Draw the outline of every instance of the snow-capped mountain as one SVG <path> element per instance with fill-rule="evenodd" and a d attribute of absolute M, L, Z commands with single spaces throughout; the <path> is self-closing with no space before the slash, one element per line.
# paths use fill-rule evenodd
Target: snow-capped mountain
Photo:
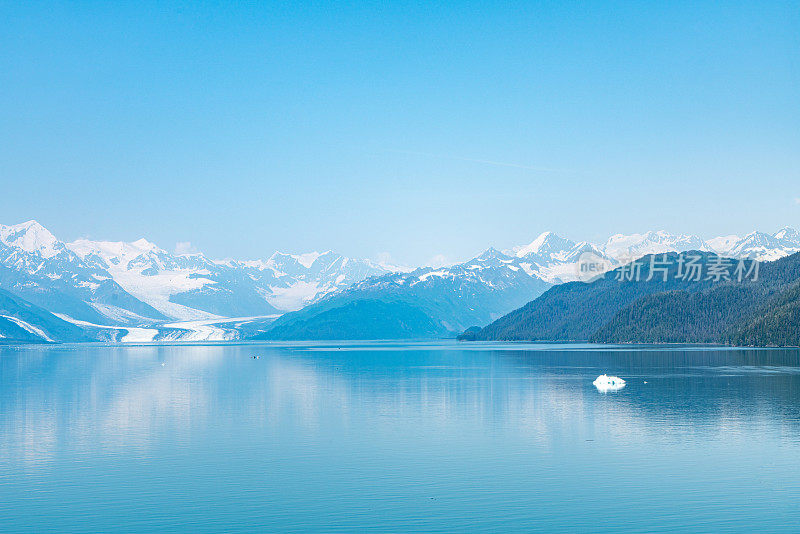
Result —
<path fill-rule="evenodd" d="M 366 260 L 347 258 L 333 252 L 294 254 L 276 252 L 264 260 L 213 260 L 202 254 L 172 254 L 143 238 L 133 242 L 94 241 L 83 239 L 65 244 L 34 220 L 17 225 L 0 227 L 0 288 L 82 329 L 93 339 L 136 341 L 192 339 L 235 339 L 260 330 L 266 333 L 266 324 L 287 312 L 303 310 L 275 321 L 282 336 L 361 335 L 446 335 L 472 325 L 483 324 L 530 301 L 553 284 L 577 280 L 586 281 L 610 269 L 648 254 L 694 250 L 711 251 L 730 256 L 772 260 L 800 251 L 800 233 L 788 227 L 771 234 L 755 232 L 743 237 L 727 236 L 706 240 L 694 235 L 675 235 L 661 230 L 629 235 L 614 234 L 603 245 L 573 241 L 545 231 L 530 243 L 504 252 L 491 248 L 468 261 L 446 267 L 399 270 Z M 32 329 L 39 327 L 18 315 L 8 317 L 3 328 L 22 336 L 22 321 Z M 368 323 L 376 313 L 381 318 L 372 331 Z M 318 320 L 325 325 L 315 333 L 309 330 Z M 356 330 L 344 323 L 355 320 Z"/>
<path fill-rule="evenodd" d="M 773 235 L 783 246 L 794 247 L 800 247 L 800 232 L 794 228 L 788 227 L 784 227 Z"/>
<path fill-rule="evenodd" d="M 674 234 L 664 231 L 651 231 L 640 234 L 614 234 L 603 245 L 597 245 L 586 242 L 577 243 L 557 236 L 551 232 L 545 232 L 530 244 L 514 248 L 509 252 L 530 262 L 530 269 L 552 283 L 574 280 L 575 262 L 583 261 L 585 253 L 607 262 L 609 269 L 649 254 L 658 254 L 672 252 L 685 252 L 693 250 L 706 251 L 737 258 L 751 258 L 763 261 L 771 261 L 800 251 L 800 232 L 790 227 L 786 227 L 773 234 L 753 232 L 744 237 L 732 235 L 718 237 L 706 240 L 696 235 Z"/>
<path fill-rule="evenodd" d="M 544 232 L 529 244 L 513 248 L 505 253 L 520 259 L 520 266 L 527 272 L 553 284 L 577 280 L 588 280 L 581 269 L 589 263 L 598 268 L 594 273 L 608 270 L 650 254 L 659 254 L 671 252 L 685 252 L 693 250 L 712 252 L 736 258 L 750 258 L 762 261 L 770 261 L 800 251 L 800 232 L 790 227 L 786 227 L 773 234 L 754 232 L 742 238 L 736 235 L 723 236 L 706 240 L 696 235 L 674 234 L 664 231 L 651 231 L 640 234 L 614 234 L 601 245 L 585 242 L 576 243 L 550 232 Z"/>
<path fill-rule="evenodd" d="M 368 260 L 348 258 L 331 251 L 320 253 L 290 254 L 276 252 L 265 262 L 239 262 L 243 265 L 250 265 L 256 269 L 252 276 L 260 276 L 276 280 L 270 286 L 267 298 L 277 309 L 285 311 L 294 311 L 328 294 L 339 291 L 367 278 L 392 272 L 390 268 Z"/>
<path fill-rule="evenodd" d="M 539 264 L 544 265 L 554 262 L 563 261 L 565 253 L 575 247 L 575 243 L 569 240 L 556 235 L 552 232 L 547 231 L 542 233 L 533 241 L 529 244 L 513 248 L 509 254 L 521 258 L 526 258 Z"/>
<path fill-rule="evenodd" d="M 83 239 L 70 243 L 66 246 L 88 264 L 104 270 L 128 292 L 158 310 L 167 317 L 175 319 L 192 320 L 210 319 L 222 315 L 214 312 L 182 303 L 176 295 L 191 294 L 212 283 L 210 267 L 215 267 L 201 255 L 174 256 L 142 238 L 131 243 L 119 242 L 91 241 Z M 266 308 L 264 314 L 276 311 L 271 308 Z"/>
<path fill-rule="evenodd" d="M 398 273 L 384 277 L 367 279 L 354 286 L 353 291 L 392 285 L 419 290 L 423 288 L 432 288 L 443 285 L 457 288 L 452 298 L 469 298 L 469 292 L 481 288 L 500 293 L 506 291 L 515 291 L 521 299 L 527 294 L 540 292 L 551 285 L 529 268 L 529 263 L 517 257 L 508 255 L 493 248 L 489 248 L 478 256 L 464 263 L 438 268 L 425 267 L 406 273 Z"/>
<path fill-rule="evenodd" d="M 717 252 L 719 254 L 727 255 L 736 245 L 741 239 L 741 237 L 732 233 L 731 235 L 721 236 L 710 239 L 706 241 L 713 251 Z"/>
<path fill-rule="evenodd" d="M 756 231 L 749 234 L 744 237 L 733 242 L 727 250 L 719 250 L 719 254 L 725 254 L 733 257 L 752 258 L 761 261 L 772 261 L 794 253 L 800 251 L 800 236 L 796 229 L 786 227 L 771 235 Z"/>
<path fill-rule="evenodd" d="M 82 240 L 64 244 L 38 222 L 30 221 L 12 226 L 0 225 L 0 287 L 77 324 L 140 326 L 166 322 L 170 320 L 199 321 L 258 316 L 276 316 L 286 311 L 295 310 L 329 293 L 338 291 L 369 276 L 386 274 L 389 269 L 366 260 L 354 260 L 331 252 L 296 255 L 275 253 L 269 259 L 252 261 L 212 260 L 201 254 L 171 254 L 143 238 L 130 243 Z"/>
<path fill-rule="evenodd" d="M 670 252 L 684 252 L 692 250 L 707 251 L 712 251 L 712 247 L 697 235 L 677 235 L 664 231 L 650 231 L 643 234 L 633 234 L 627 235 L 619 234 L 611 235 L 602 248 L 603 252 L 618 263 L 627 263 L 649 254 L 658 254 Z"/>
<path fill-rule="evenodd" d="M 691 250 L 711 251 L 712 247 L 699 236 L 674 234 L 664 231 L 650 231 L 642 234 L 616 234 L 609 237 L 604 244 L 596 244 L 586 241 L 576 242 L 563 238 L 551 232 L 544 232 L 529 244 L 513 248 L 505 253 L 520 258 L 521 267 L 531 274 L 535 275 L 548 282 L 554 284 L 578 280 L 588 280 L 592 275 L 596 275 L 649 254 L 657 254 L 671 252 L 683 252 Z M 588 273 L 581 269 L 590 263 L 595 269 Z"/>
<path fill-rule="evenodd" d="M 0 226 L 0 287 L 52 312 L 83 321 L 102 324 L 125 324 L 162 320 L 167 318 L 150 306 L 129 294 L 116 282 L 105 269 L 85 262 L 42 226 L 33 220 L 22 224 L 10 226 Z"/>
<path fill-rule="evenodd" d="M 586 261 L 600 262 L 610 268 L 614 260 L 605 255 L 603 251 L 597 246 L 585 241 L 577 243 L 559 236 L 551 232 L 544 232 L 528 245 L 516 247 L 505 253 L 509 256 L 518 258 L 520 266 L 529 274 L 553 284 L 577 280 L 582 278 L 580 268 L 581 264 Z"/>
<path fill-rule="evenodd" d="M 9 226 L 0 225 L 0 242 L 7 247 L 17 249 L 25 253 L 34 254 L 44 259 L 48 259 L 53 257 L 64 251 L 65 245 L 56 239 L 51 233 L 37 222 L 32 220 L 20 224 Z"/>
<path fill-rule="evenodd" d="M 173 255 L 145 240 L 141 239 L 132 243 L 79 240 L 67 245 L 86 262 L 106 269 L 117 282 L 129 292 L 168 316 L 177 319 L 190 321 L 229 317 L 273 315 L 298 309 L 328 293 L 340 290 L 369 276 L 387 273 L 385 269 L 365 260 L 353 260 L 331 252 L 294 255 L 276 252 L 267 260 L 240 261 L 232 260 L 214 261 L 201 254 Z"/>
<path fill-rule="evenodd" d="M 288 314 L 268 325 L 251 324 L 247 328 L 249 336 L 259 339 L 374 339 L 400 337 L 407 338 L 441 337 L 451 335 L 475 324 L 484 324 L 520 306 L 544 292 L 551 285 L 530 269 L 530 261 L 491 248 L 467 262 L 442 268 L 423 267 L 409 272 L 394 273 L 366 279 L 341 292 L 333 294 L 295 313 Z"/>

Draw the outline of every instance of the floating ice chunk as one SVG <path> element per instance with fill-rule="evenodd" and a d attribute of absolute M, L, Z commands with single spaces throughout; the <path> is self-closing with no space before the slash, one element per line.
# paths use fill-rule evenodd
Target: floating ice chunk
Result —
<path fill-rule="evenodd" d="M 616 391 L 624 388 L 626 383 L 625 380 L 615 376 L 611 376 L 604 374 L 597 377 L 593 384 L 600 392 Z"/>

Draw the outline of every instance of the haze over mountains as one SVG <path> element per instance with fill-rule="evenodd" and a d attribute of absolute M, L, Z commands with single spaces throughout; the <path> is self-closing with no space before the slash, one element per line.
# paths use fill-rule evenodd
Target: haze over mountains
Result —
<path fill-rule="evenodd" d="M 575 242 L 546 231 L 530 243 L 502 252 L 491 248 L 467 262 L 440 268 L 422 267 L 408 271 L 362 259 L 347 258 L 333 252 L 297 254 L 274 253 L 262 260 L 213 260 L 202 254 L 173 254 L 142 238 L 132 243 L 80 240 L 65 244 L 34 220 L 17 225 L 0 227 L 0 288 L 7 292 L 0 314 L 0 339 L 58 341 L 97 339 L 140 341 L 164 339 L 233 339 L 250 337 L 295 339 L 451 336 L 471 325 L 484 325 L 535 298 L 553 285 L 585 278 L 579 267 L 588 257 L 608 270 L 647 254 L 693 250 L 712 251 L 736 257 L 772 260 L 800 251 L 800 233 L 788 227 L 772 234 L 754 232 L 743 237 L 729 236 L 705 240 L 697 236 L 670 234 L 664 231 L 612 236 L 604 243 Z M 372 321 L 376 328 L 363 328 Z"/>

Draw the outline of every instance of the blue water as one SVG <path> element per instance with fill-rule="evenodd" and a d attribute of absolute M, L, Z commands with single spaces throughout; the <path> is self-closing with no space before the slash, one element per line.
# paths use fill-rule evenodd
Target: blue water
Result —
<path fill-rule="evenodd" d="M 742 350 L 469 344 L 446 342 L 414 344 L 0 347 L 0 532 L 165 532 L 362 531 L 727 532 L 797 532 L 800 528 L 800 352 L 793 350 Z M 602 394 L 591 385 L 596 375 L 607 372 L 628 380 L 623 391 Z"/>

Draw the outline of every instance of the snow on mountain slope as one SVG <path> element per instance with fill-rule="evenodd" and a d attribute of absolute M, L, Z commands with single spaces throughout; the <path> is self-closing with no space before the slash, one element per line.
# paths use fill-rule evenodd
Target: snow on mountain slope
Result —
<path fill-rule="evenodd" d="M 83 239 L 67 244 L 69 248 L 89 264 L 95 265 L 108 271 L 113 279 L 128 292 L 173 319 L 188 320 L 213 319 L 219 315 L 180 304 L 169 300 L 173 295 L 200 289 L 213 281 L 202 276 L 211 272 L 203 267 L 202 263 L 182 261 L 144 239 L 128 243 L 123 242 L 91 241 Z"/>
<path fill-rule="evenodd" d="M 42 329 L 14 316 L 0 314 L 1 318 L 11 321 L 24 330 L 36 336 L 44 341 L 51 342 L 55 341 L 47 335 Z"/>
<path fill-rule="evenodd" d="M 643 234 L 622 235 L 618 234 L 608 239 L 603 252 L 619 261 L 630 261 L 647 254 L 667 252 L 683 252 L 691 250 L 709 251 L 736 258 L 750 258 L 762 261 L 771 261 L 800 251 L 800 232 L 790 227 L 785 227 L 773 234 L 755 231 L 743 237 L 732 235 L 716 237 L 706 241 L 695 235 L 675 235 L 662 231 Z"/>
<path fill-rule="evenodd" d="M 311 252 L 302 254 L 295 255 L 291 256 L 298 261 L 301 265 L 307 269 L 311 267 L 314 263 L 322 254 L 318 252 Z M 330 254 L 330 251 L 326 252 Z"/>
<path fill-rule="evenodd" d="M 772 235 L 757 231 L 752 232 L 733 244 L 731 248 L 727 251 L 727 255 L 734 257 L 751 258 L 761 261 L 773 261 L 796 252 L 800 251 L 800 240 L 795 229 L 785 228 Z"/>
<path fill-rule="evenodd" d="M 276 309 L 286 311 L 293 311 L 297 310 L 319 298 L 334 291 L 335 287 L 331 286 L 326 288 L 320 287 L 319 283 L 315 281 L 309 281 L 297 280 L 285 286 L 272 286 L 269 291 L 265 291 L 265 297 Z"/>
<path fill-rule="evenodd" d="M 790 227 L 786 227 L 771 235 L 760 232 L 754 232 L 742 238 L 732 235 L 714 238 L 707 241 L 696 235 L 674 234 L 664 231 L 651 231 L 640 234 L 613 234 L 602 246 L 586 242 L 576 243 L 550 232 L 544 232 L 529 244 L 513 248 L 505 253 L 521 260 L 520 266 L 529 274 L 537 276 L 550 283 L 559 283 L 577 280 L 587 280 L 580 269 L 589 263 L 600 270 L 594 272 L 604 272 L 647 255 L 671 252 L 685 252 L 693 250 L 712 251 L 726 256 L 757 259 L 763 261 L 770 261 L 800 251 L 800 232 Z"/>
<path fill-rule="evenodd" d="M 693 250 L 712 251 L 711 247 L 700 237 L 693 235 L 679 235 L 671 234 L 665 231 L 650 231 L 644 234 L 632 234 L 628 235 L 618 234 L 612 235 L 603 246 L 603 252 L 609 257 L 613 258 L 618 263 L 626 263 L 649 254 L 657 254 L 669 252 L 683 252 Z"/>
<path fill-rule="evenodd" d="M 789 227 L 784 227 L 772 236 L 777 239 L 783 249 L 789 251 L 800 251 L 800 232 L 793 228 Z"/>
<path fill-rule="evenodd" d="M 522 265 L 524 260 L 491 248 L 467 262 L 440 268 L 424 267 L 409 272 L 395 273 L 365 279 L 340 292 L 332 294 L 292 314 L 285 315 L 273 323 L 260 328 L 256 325 L 248 326 L 252 331 L 249 337 L 269 339 L 329 339 L 333 338 L 378 339 L 388 336 L 417 337 L 439 337 L 458 332 L 472 325 L 487 323 L 520 306 L 544 292 L 550 285 L 534 273 L 527 272 Z"/>
<path fill-rule="evenodd" d="M 28 253 L 35 253 L 39 255 L 43 258 L 51 258 L 56 255 L 64 249 L 64 244 L 59 241 L 46 229 L 37 222 L 32 220 L 20 224 L 8 226 L 0 225 L 0 242 L 8 247 L 17 248 Z"/>
<path fill-rule="evenodd" d="M 548 231 L 540 234 L 534 241 L 527 245 L 513 248 L 509 255 L 514 255 L 521 258 L 535 258 L 543 262 L 547 262 L 561 259 L 565 252 L 571 250 L 575 245 L 575 243 L 567 239 L 562 238 L 553 233 Z"/>
<path fill-rule="evenodd" d="M 120 321 L 120 317 L 136 320 L 143 318 L 150 321 L 165 319 L 159 312 L 126 292 L 105 269 L 85 262 L 34 220 L 17 225 L 0 227 L 0 286 L 39 306 L 85 320 L 106 324 L 113 324 Z M 104 314 L 103 308 L 116 310 L 113 317 Z"/>
<path fill-rule="evenodd" d="M 96 331 L 106 328 L 112 339 L 140 340 L 187 339 L 230 339 L 236 336 L 236 327 L 220 326 L 230 317 L 273 317 L 300 309 L 343 292 L 352 295 L 372 295 L 380 299 L 401 298 L 408 312 L 415 299 L 424 302 L 439 331 L 456 331 L 463 325 L 479 324 L 524 303 L 552 284 L 588 279 L 584 267 L 589 264 L 591 277 L 647 254 L 675 251 L 712 250 L 732 256 L 770 260 L 800 251 L 800 233 L 788 227 L 771 234 L 754 232 L 744 237 L 727 236 L 706 240 L 694 235 L 677 235 L 662 231 L 628 235 L 614 234 L 603 245 L 573 241 L 545 231 L 528 244 L 503 252 L 492 248 L 464 263 L 435 268 L 399 269 L 370 261 L 348 258 L 330 251 L 299 254 L 276 253 L 259 260 L 212 260 L 201 254 L 170 254 L 145 238 L 132 242 L 78 240 L 66 245 L 34 220 L 17 225 L 0 227 L 0 286 L 68 321 Z M 5 318 L 8 327 L 33 334 Z"/>
<path fill-rule="evenodd" d="M 618 234 L 610 237 L 603 248 L 605 253 L 619 262 L 630 261 L 647 254 L 656 254 L 666 252 L 683 252 L 692 250 L 709 251 L 736 258 L 751 258 L 763 261 L 771 261 L 800 251 L 800 233 L 793 228 L 785 227 L 772 235 L 755 231 L 743 237 L 732 235 L 721 236 L 706 240 L 694 235 L 677 235 L 662 231 L 628 235 Z"/>
<path fill-rule="evenodd" d="M 712 249 L 719 254 L 727 254 L 732 250 L 741 239 L 741 237 L 734 234 L 725 236 L 721 236 L 707 240 L 707 242 Z"/>
<path fill-rule="evenodd" d="M 86 262 L 107 270 L 114 279 L 129 292 L 171 318 L 186 321 L 208 320 L 223 317 L 269 315 L 298 309 L 325 295 L 342 289 L 367 277 L 387 273 L 386 269 L 365 260 L 353 260 L 329 251 L 294 255 L 276 252 L 269 259 L 244 261 L 231 260 L 213 261 L 200 254 L 173 255 L 143 239 L 130 243 L 80 240 L 67 245 Z"/>
<path fill-rule="evenodd" d="M 0 336 L 4 342 L 42 342 L 65 341 L 88 341 L 92 339 L 86 335 L 84 331 L 65 321 L 41 307 L 35 305 L 6 290 L 0 289 Z"/>
<path fill-rule="evenodd" d="M 585 241 L 577 243 L 559 236 L 551 232 L 544 232 L 528 245 L 516 247 L 504 253 L 520 259 L 520 266 L 531 276 L 535 276 L 552 284 L 567 282 L 581 279 L 580 265 L 590 258 L 594 261 L 599 261 L 610 265 L 614 262 L 604 254 L 597 246 Z"/>
<path fill-rule="evenodd" d="M 331 293 L 339 291 L 369 277 L 385 274 L 392 271 L 387 267 L 365 260 L 344 257 L 331 251 L 321 253 L 291 254 L 275 252 L 266 260 L 253 260 L 243 261 L 227 260 L 218 264 L 243 271 L 257 286 L 258 292 L 276 309 L 282 311 L 294 311 Z"/>

